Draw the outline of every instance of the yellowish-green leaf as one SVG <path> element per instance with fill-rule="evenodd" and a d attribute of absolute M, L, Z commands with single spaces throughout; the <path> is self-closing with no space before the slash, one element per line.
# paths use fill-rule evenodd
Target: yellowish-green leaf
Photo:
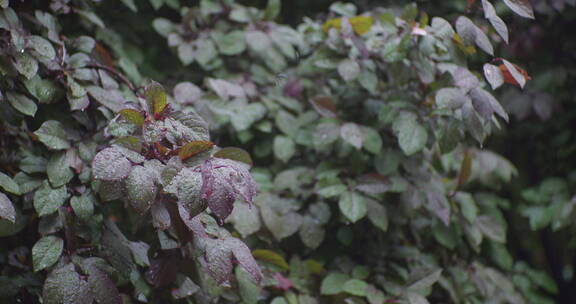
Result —
<path fill-rule="evenodd" d="M 213 147 L 214 143 L 210 141 L 193 141 L 186 144 L 178 149 L 178 156 L 183 160 L 185 160 L 191 157 L 207 150 Z"/>
<path fill-rule="evenodd" d="M 255 259 L 261 260 L 277 266 L 285 270 L 289 270 L 289 266 L 288 264 L 282 256 L 275 252 L 271 250 L 261 249 L 257 249 L 252 252 L 252 254 Z"/>
<path fill-rule="evenodd" d="M 145 96 L 150 110 L 152 111 L 156 118 L 163 111 L 167 105 L 167 97 L 165 92 L 162 86 L 156 82 L 151 82 L 146 88 L 145 92 Z"/>
<path fill-rule="evenodd" d="M 370 29 L 373 23 L 373 18 L 369 16 L 356 16 L 348 19 L 348 21 L 356 34 L 361 35 L 367 33 Z M 324 23 L 323 28 L 322 26 L 323 31 L 328 32 L 331 28 L 335 28 L 339 30 L 341 29 L 341 25 L 342 19 L 340 18 L 333 18 L 335 19 L 330 19 Z"/>
<path fill-rule="evenodd" d="M 119 112 L 121 116 L 129 122 L 139 127 L 143 126 L 145 119 L 143 115 L 138 111 L 134 109 L 124 109 Z"/>

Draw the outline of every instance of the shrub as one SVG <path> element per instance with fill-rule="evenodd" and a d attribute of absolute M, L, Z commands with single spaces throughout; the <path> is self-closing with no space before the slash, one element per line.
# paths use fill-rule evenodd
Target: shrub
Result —
<path fill-rule="evenodd" d="M 513 259 L 506 248 L 507 224 L 502 212 L 511 204 L 496 191 L 518 173 L 509 160 L 482 147 L 484 140 L 509 117 L 490 91 L 506 83 L 523 87 L 529 77 L 521 68 L 499 57 L 483 65 L 484 80 L 467 67 L 467 59 L 483 60 L 494 55 L 493 41 L 508 41 L 508 30 L 489 1 L 482 1 L 485 20 L 431 18 L 412 4 L 400 9 L 376 8 L 361 14 L 353 4 L 335 3 L 324 20 L 306 19 L 295 28 L 273 22 L 280 11 L 280 0 L 270 0 L 263 10 L 228 1 L 201 0 L 198 6 L 186 7 L 173 0 L 142 2 L 123 0 L 124 8 L 113 2 L 55 1 L 49 3 L 1 3 L 0 103 L 2 156 L 0 180 L 0 235 L 4 245 L 0 251 L 0 297 L 48 303 L 192 302 L 351 303 L 425 303 L 430 302 L 483 303 L 525 303 L 531 296 L 543 300 L 557 288 L 547 275 Z M 525 1 L 504 1 L 517 15 L 534 17 Z M 158 41 L 151 28 L 167 40 L 168 50 L 146 40 Z M 174 87 L 170 96 L 159 84 L 145 78 L 154 78 Z M 127 17 L 118 22 L 117 10 Z M 138 38 L 130 29 L 145 34 Z"/>

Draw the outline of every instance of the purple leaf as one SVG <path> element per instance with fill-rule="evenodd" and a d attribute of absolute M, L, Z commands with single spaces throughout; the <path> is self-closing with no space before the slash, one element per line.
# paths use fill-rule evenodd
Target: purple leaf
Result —
<path fill-rule="evenodd" d="M 188 210 L 183 204 L 179 202 L 178 205 L 178 210 L 181 218 L 184 223 L 188 228 L 188 229 L 194 233 L 194 235 L 204 238 L 208 238 L 208 236 L 205 231 L 204 227 L 201 222 L 200 220 L 200 216 L 191 217 L 188 211 Z"/>
<path fill-rule="evenodd" d="M 249 172 L 249 167 L 245 164 L 233 160 L 216 158 L 212 158 L 205 161 L 200 167 L 202 178 L 201 199 L 206 201 L 211 210 L 218 218 L 218 222 L 222 225 L 224 221 L 230 214 L 232 210 L 234 201 L 240 199 L 250 204 L 252 203 L 253 198 L 256 193 L 256 184 Z"/>
<path fill-rule="evenodd" d="M 254 281 L 259 282 L 262 278 L 262 273 L 259 266 L 252 255 L 250 249 L 239 239 L 232 237 L 228 237 L 224 239 L 212 239 L 207 242 L 206 253 L 207 266 L 210 273 L 219 285 L 225 282 L 231 277 L 233 266 L 233 258 L 237 261 L 240 266 L 251 276 Z"/>
<path fill-rule="evenodd" d="M 90 265 L 87 269 L 88 275 L 88 284 L 97 303 L 105 303 L 118 304 L 123 302 L 121 298 L 118 290 L 114 283 L 107 274 L 94 265 Z"/>

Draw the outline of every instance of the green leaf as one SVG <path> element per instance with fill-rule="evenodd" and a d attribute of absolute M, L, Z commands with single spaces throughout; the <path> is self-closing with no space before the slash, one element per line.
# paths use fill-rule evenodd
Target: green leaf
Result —
<path fill-rule="evenodd" d="M 94 300 L 90 289 L 87 282 L 81 278 L 79 273 L 75 269 L 74 264 L 70 263 L 53 270 L 48 276 L 44 284 L 43 289 L 42 298 L 45 304 L 52 304 L 69 303 L 73 304 L 88 303 L 92 303 Z"/>
<path fill-rule="evenodd" d="M 356 61 L 348 59 L 344 59 L 338 66 L 338 72 L 344 81 L 348 82 L 349 81 L 355 80 L 359 76 L 360 72 L 360 67 L 358 63 Z"/>
<path fill-rule="evenodd" d="M 354 223 L 366 216 L 367 212 L 367 204 L 366 200 L 363 196 L 358 193 L 354 191 L 348 191 L 341 195 L 339 202 L 339 206 L 340 210 L 345 217 L 349 220 Z"/>
<path fill-rule="evenodd" d="M 149 110 L 156 116 L 160 114 L 164 110 L 167 105 L 167 97 L 165 92 L 162 86 L 156 82 L 152 82 L 145 88 L 145 97 L 149 107 Z"/>
<path fill-rule="evenodd" d="M 215 36 L 215 41 L 218 48 L 221 54 L 229 56 L 237 55 L 245 51 L 246 47 L 245 32 L 240 30 L 235 30 L 228 33 L 219 36 Z"/>
<path fill-rule="evenodd" d="M 408 286 L 408 289 L 412 291 L 419 291 L 430 287 L 437 282 L 440 278 L 442 273 L 442 269 L 435 269 L 437 270 L 432 270 L 424 273 L 414 282 Z"/>
<path fill-rule="evenodd" d="M 417 116 L 415 114 L 408 112 L 403 112 L 395 119 L 392 127 L 398 139 L 398 142 L 400 147 L 406 155 L 412 155 L 422 150 L 425 146 L 428 138 L 428 134 L 425 128 L 420 125 L 417 120 Z"/>
<path fill-rule="evenodd" d="M 20 188 L 18 184 L 10 177 L 2 172 L 0 172 L 0 186 L 4 191 L 9 192 L 15 194 L 20 194 Z"/>
<path fill-rule="evenodd" d="M 32 249 L 32 257 L 33 267 L 35 272 L 42 270 L 49 267 L 53 265 L 57 262 L 61 255 L 63 251 L 64 246 L 64 242 L 61 238 L 54 236 L 46 236 L 37 241 L 34 245 Z"/>
<path fill-rule="evenodd" d="M 267 20 L 274 20 L 279 14 L 281 10 L 281 0 L 268 0 L 268 2 L 266 8 L 264 12 L 264 18 Z"/>
<path fill-rule="evenodd" d="M 305 245 L 309 248 L 314 249 L 318 248 L 324 239 L 325 235 L 325 229 L 320 225 L 316 219 L 310 216 L 305 216 L 299 230 L 299 234 L 300 238 Z"/>
<path fill-rule="evenodd" d="M 124 109 L 119 112 L 121 116 L 129 122 L 137 126 L 138 127 L 142 127 L 144 124 L 145 119 L 141 112 L 133 109 Z"/>
<path fill-rule="evenodd" d="M 517 14 L 523 17 L 533 19 L 535 18 L 532 6 L 529 0 L 504 0 L 504 3 L 513 11 Z"/>
<path fill-rule="evenodd" d="M 81 219 L 85 221 L 89 220 L 92 215 L 93 215 L 95 198 L 92 193 L 85 193 L 80 196 L 75 196 L 70 199 L 70 204 L 75 214 Z"/>
<path fill-rule="evenodd" d="M 37 110 L 37 106 L 35 102 L 24 95 L 12 92 L 6 92 L 6 98 L 11 105 L 17 110 L 22 113 L 26 115 L 34 117 Z"/>
<path fill-rule="evenodd" d="M 36 211 L 39 216 L 43 216 L 48 215 L 57 211 L 60 206 L 62 206 L 68 197 L 67 188 L 64 186 L 57 188 L 53 188 L 49 185 L 48 181 L 44 181 L 42 185 L 34 194 L 33 200 L 34 202 L 34 207 Z"/>
<path fill-rule="evenodd" d="M 47 170 L 48 178 L 50 182 L 53 187 L 59 187 L 65 185 L 75 176 L 69 165 L 67 157 L 65 152 L 60 152 L 53 154 L 47 164 Z"/>
<path fill-rule="evenodd" d="M 7 220 L 15 224 L 16 220 L 16 211 L 11 201 L 4 193 L 0 192 L 0 220 L 3 219 Z"/>
<path fill-rule="evenodd" d="M 240 296 L 245 304 L 257 304 L 261 289 L 260 287 L 242 267 L 237 266 L 235 269 L 235 275 L 238 282 L 238 285 Z"/>
<path fill-rule="evenodd" d="M 367 199 L 367 210 L 368 218 L 372 223 L 372 224 L 380 229 L 385 232 L 387 231 L 389 223 L 388 221 L 388 217 L 386 209 L 382 204 L 375 200 Z"/>
<path fill-rule="evenodd" d="M 245 163 L 251 166 L 253 165 L 253 162 L 251 157 L 249 153 L 244 150 L 240 148 L 232 147 L 225 147 L 227 148 L 223 148 L 217 152 L 213 155 L 215 157 L 229 159 Z"/>
<path fill-rule="evenodd" d="M 132 167 L 132 164 L 124 154 L 117 148 L 111 147 L 113 148 L 107 148 L 97 153 L 92 162 L 92 173 L 94 178 L 97 179 L 109 181 L 116 180 L 120 180 L 128 176 Z"/>
<path fill-rule="evenodd" d="M 126 183 L 126 189 L 128 201 L 129 203 L 138 213 L 143 214 L 147 211 L 154 202 L 156 198 L 157 191 L 157 187 L 155 183 L 155 175 L 151 170 L 143 166 L 134 166 L 127 178 Z"/>
<path fill-rule="evenodd" d="M 124 4 L 125 5 L 129 8 L 134 12 L 136 12 L 138 11 L 136 6 L 134 2 L 134 0 L 121 0 Z"/>
<path fill-rule="evenodd" d="M 340 131 L 340 135 L 343 140 L 351 145 L 357 149 L 362 149 L 363 139 L 362 133 L 360 128 L 357 124 L 353 123 L 345 123 L 341 126 Z"/>
<path fill-rule="evenodd" d="M 377 155 L 381 152 L 383 144 L 382 139 L 378 131 L 372 128 L 368 127 L 364 127 L 360 130 L 362 130 L 362 146 L 369 152 L 373 154 Z"/>
<path fill-rule="evenodd" d="M 476 225 L 485 236 L 494 241 L 500 243 L 506 243 L 506 229 L 503 223 L 502 223 L 497 219 L 495 217 L 486 215 L 476 217 Z"/>
<path fill-rule="evenodd" d="M 61 123 L 57 121 L 53 120 L 48 120 L 43 123 L 39 129 L 34 132 L 35 135 L 37 135 L 39 140 L 50 149 L 57 150 L 68 149 L 71 147 L 69 142 L 67 139 L 67 135 Z"/>
<path fill-rule="evenodd" d="M 21 53 L 16 56 L 14 66 L 18 72 L 24 76 L 28 79 L 30 79 L 36 75 L 38 70 L 38 62 L 31 56 L 27 53 Z"/>
<path fill-rule="evenodd" d="M 265 249 L 257 249 L 253 251 L 252 252 L 253 257 L 258 260 L 264 261 L 277 266 L 284 270 L 288 270 L 289 266 L 285 259 L 279 254 L 274 251 Z"/>
<path fill-rule="evenodd" d="M 342 292 L 344 284 L 349 280 L 349 276 L 345 274 L 339 273 L 329 273 L 323 280 L 321 284 L 320 293 L 323 295 L 335 295 Z"/>
<path fill-rule="evenodd" d="M 56 55 L 54 48 L 50 42 L 41 36 L 32 35 L 27 37 L 27 46 L 33 49 L 36 53 L 36 55 L 50 60 L 53 59 Z"/>
<path fill-rule="evenodd" d="M 360 296 L 363 297 L 367 295 L 367 291 L 368 285 L 367 283 L 361 280 L 357 279 L 352 279 L 347 281 L 346 281 L 342 287 L 343 291 L 356 296 Z"/>
<path fill-rule="evenodd" d="M 274 154 L 277 159 L 279 159 L 285 163 L 293 156 L 296 151 L 295 144 L 293 140 L 286 136 L 279 135 L 275 137 L 273 144 Z"/>

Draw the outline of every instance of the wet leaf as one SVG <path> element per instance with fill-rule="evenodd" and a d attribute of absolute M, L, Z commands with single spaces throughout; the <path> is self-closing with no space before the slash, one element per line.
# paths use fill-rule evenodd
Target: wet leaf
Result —
<path fill-rule="evenodd" d="M 323 280 L 321 284 L 320 291 L 321 295 L 335 295 L 342 292 L 344 284 L 349 280 L 349 276 L 345 274 L 339 273 L 329 273 Z"/>
<path fill-rule="evenodd" d="M 20 188 L 18 184 L 10 177 L 2 172 L 0 172 L 0 188 L 7 192 L 15 194 L 20 194 Z"/>
<path fill-rule="evenodd" d="M 294 142 L 290 137 L 279 135 L 274 138 L 273 147 L 274 154 L 276 158 L 286 163 L 292 158 L 296 151 L 296 147 Z"/>
<path fill-rule="evenodd" d="M 337 109 L 335 104 L 331 98 L 327 96 L 317 96 L 311 99 L 310 98 L 310 102 L 313 106 L 316 111 L 321 115 L 325 117 L 334 118 L 338 117 L 337 116 Z"/>
<path fill-rule="evenodd" d="M 122 300 L 119 291 L 114 282 L 110 279 L 109 275 L 95 265 L 89 265 L 87 268 L 88 280 L 88 284 L 97 303 L 102 304 L 121 304 Z"/>
<path fill-rule="evenodd" d="M 45 304 L 56 304 L 65 303 L 76 304 L 93 303 L 93 297 L 87 282 L 81 278 L 79 274 L 75 269 L 74 265 L 71 263 L 53 270 L 48 276 L 44 284 L 42 296 Z"/>
<path fill-rule="evenodd" d="M 70 144 L 67 138 L 66 132 L 60 122 L 53 120 L 48 120 L 43 123 L 39 129 L 34 132 L 34 133 L 42 143 L 43 143 L 50 149 L 59 150 L 66 149 L 70 148 Z"/>
<path fill-rule="evenodd" d="M 60 152 L 53 154 L 47 164 L 47 168 L 46 169 L 49 181 L 53 187 L 59 187 L 65 185 L 75 176 L 69 164 L 66 156 L 66 152 Z"/>
<path fill-rule="evenodd" d="M 133 109 L 124 109 L 119 112 L 119 113 L 122 117 L 131 123 L 141 128 L 144 124 L 145 119 L 141 112 Z"/>
<path fill-rule="evenodd" d="M 400 147 L 406 155 L 412 155 L 422 150 L 425 146 L 428 138 L 428 134 L 425 128 L 420 125 L 415 114 L 407 112 L 403 112 L 395 119 L 392 127 L 398 139 L 398 143 Z"/>
<path fill-rule="evenodd" d="M 46 236 L 37 241 L 34 245 L 32 249 L 32 258 L 34 270 L 36 272 L 44 269 L 49 267 L 53 265 L 57 262 L 61 255 L 63 251 L 64 246 L 64 242 L 61 238 L 54 236 Z"/>
<path fill-rule="evenodd" d="M 178 156 L 179 156 L 181 160 L 185 160 L 194 156 L 202 152 L 206 151 L 210 149 L 214 146 L 214 143 L 213 143 L 209 141 L 193 141 L 184 145 L 177 150 Z"/>
<path fill-rule="evenodd" d="M 498 67 L 491 64 L 485 64 L 483 68 L 484 72 L 484 75 L 492 88 L 494 90 L 499 87 L 504 83 L 504 79 L 503 74 L 499 68 Z"/>
<path fill-rule="evenodd" d="M 155 117 L 159 115 L 164 110 L 167 105 L 167 97 L 165 92 L 162 86 L 156 82 L 152 82 L 145 88 L 145 94 L 146 100 L 148 104 L 149 109 L 155 116 Z"/>
<path fill-rule="evenodd" d="M 131 171 L 126 180 L 126 187 L 128 202 L 138 213 L 143 214 L 148 211 L 148 210 L 155 201 L 157 192 L 156 180 L 156 176 L 152 170 L 143 166 L 134 166 Z"/>
<path fill-rule="evenodd" d="M 33 197 L 34 207 L 36 211 L 39 216 L 43 216 L 48 215 L 57 211 L 60 206 L 62 206 L 68 197 L 67 189 L 66 186 L 56 188 L 52 188 L 48 182 L 49 181 L 44 181 L 41 187 L 35 192 Z"/>
<path fill-rule="evenodd" d="M 30 116 L 34 117 L 36 113 L 37 107 L 36 103 L 32 100 L 24 95 L 12 92 L 7 92 L 6 97 L 8 101 L 15 109 L 24 114 Z"/>
<path fill-rule="evenodd" d="M 132 168 L 132 164 L 119 149 L 113 147 L 107 148 L 97 153 L 92 163 L 92 173 L 94 178 L 109 181 L 120 180 L 128 176 Z"/>
<path fill-rule="evenodd" d="M 7 220 L 15 224 L 16 220 L 16 212 L 13 205 L 11 201 L 5 194 L 0 192 L 0 220 L 3 219 Z"/>
<path fill-rule="evenodd" d="M 519 86 L 519 87 L 523 88 L 527 80 L 532 79 L 529 77 L 527 72 L 516 65 L 511 63 L 506 60 L 502 60 L 504 64 L 500 64 L 498 67 L 500 70 L 504 79 L 504 82 Z"/>
<path fill-rule="evenodd" d="M 367 292 L 368 284 L 365 282 L 361 280 L 356 279 L 352 279 L 347 281 L 346 281 L 342 287 L 343 291 L 356 296 L 360 296 L 362 297 L 366 296 Z"/>
<path fill-rule="evenodd" d="M 341 126 L 340 131 L 340 135 L 343 140 L 351 145 L 357 149 L 361 149 L 362 148 L 363 138 L 362 132 L 357 124 L 353 123 L 345 123 Z"/>
<path fill-rule="evenodd" d="M 366 198 L 354 191 L 348 191 L 341 195 L 341 196 L 338 204 L 341 212 L 347 219 L 354 223 L 366 216 L 367 212 L 367 205 Z"/>

